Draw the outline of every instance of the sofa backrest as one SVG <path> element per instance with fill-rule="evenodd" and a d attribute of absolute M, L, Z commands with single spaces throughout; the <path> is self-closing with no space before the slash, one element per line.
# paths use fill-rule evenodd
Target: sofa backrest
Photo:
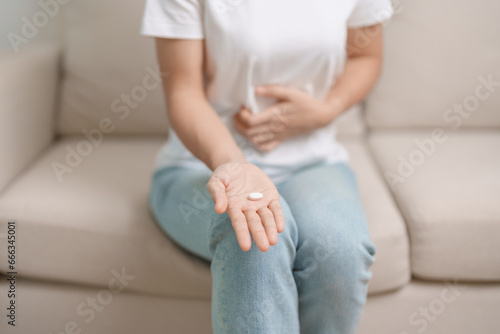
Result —
<path fill-rule="evenodd" d="M 73 1 L 64 7 L 65 17 L 63 30 L 63 66 L 64 70 L 59 114 L 57 122 L 57 131 L 62 134 L 80 134 L 84 130 L 90 131 L 112 122 L 110 126 L 113 130 L 110 134 L 166 134 L 167 120 L 162 88 L 154 76 L 157 71 L 157 64 L 154 48 L 154 40 L 140 35 L 140 24 L 144 7 L 145 0 L 126 1 L 114 0 L 101 1 L 97 0 Z"/>
<path fill-rule="evenodd" d="M 500 19 L 500 0 L 395 0 L 395 16 L 385 27 L 385 59 L 383 72 L 380 80 L 366 102 L 366 120 L 371 128 L 437 126 L 458 123 L 456 111 L 451 114 L 447 111 L 455 103 L 463 104 L 465 111 L 473 110 L 470 117 L 461 116 L 464 126 L 500 127 L 500 92 L 491 93 L 489 89 L 500 90 L 499 86 L 487 87 L 484 81 L 500 82 Z M 78 134 L 112 124 L 112 134 L 167 134 L 167 119 L 162 88 L 156 79 L 157 65 L 153 38 L 139 35 L 145 0 L 128 1 L 112 0 L 86 0 L 72 2 L 65 6 L 63 34 L 63 76 L 56 130 L 61 134 Z M 364 119 L 355 111 L 342 116 L 337 127 L 341 134 L 359 133 L 363 131 Z"/>
<path fill-rule="evenodd" d="M 385 26 L 385 47 L 384 68 L 380 79 L 366 101 L 365 109 L 367 125 L 372 128 L 439 127 L 465 128 L 480 127 L 500 127 L 500 0 L 393 0 L 394 16 Z"/>

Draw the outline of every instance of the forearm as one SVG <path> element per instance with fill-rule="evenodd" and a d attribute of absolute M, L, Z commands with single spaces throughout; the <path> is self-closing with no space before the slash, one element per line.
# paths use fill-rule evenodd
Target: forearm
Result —
<path fill-rule="evenodd" d="M 335 84 L 324 99 L 329 106 L 329 113 L 328 117 L 332 120 L 347 109 L 363 100 L 371 90 L 375 84 L 380 73 L 381 65 L 381 58 L 376 56 L 366 55 L 368 56 L 359 56 L 350 58 L 347 62 L 343 73 L 340 75 Z"/>
<path fill-rule="evenodd" d="M 246 161 L 242 153 L 228 129 L 217 114 L 210 105 L 204 96 L 195 91 L 185 90 L 180 90 L 175 92 L 171 92 L 167 99 L 167 103 L 169 119 L 171 125 L 182 142 L 194 155 L 208 166 L 212 170 L 224 163 L 231 161 L 238 161 L 242 162 Z"/>
<path fill-rule="evenodd" d="M 224 163 L 232 161 L 245 161 L 244 157 L 229 131 L 215 111 L 210 105 L 206 97 L 203 81 L 203 40 L 190 40 L 157 38 L 156 43 L 158 59 L 163 79 L 163 89 L 168 111 L 168 117 L 172 127 L 181 141 L 192 154 L 203 162 L 212 170 Z"/>

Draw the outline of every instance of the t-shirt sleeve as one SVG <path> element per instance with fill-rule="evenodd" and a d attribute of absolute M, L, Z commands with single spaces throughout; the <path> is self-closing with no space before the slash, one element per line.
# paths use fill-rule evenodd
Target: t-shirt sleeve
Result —
<path fill-rule="evenodd" d="M 146 0 L 140 31 L 141 35 L 167 38 L 190 39 L 204 39 L 203 18 L 203 0 Z"/>
<path fill-rule="evenodd" d="M 368 26 L 377 24 L 385 21 L 391 18 L 394 12 L 390 0 L 357 0 L 357 2 L 347 21 L 347 26 L 350 28 L 354 28 Z"/>

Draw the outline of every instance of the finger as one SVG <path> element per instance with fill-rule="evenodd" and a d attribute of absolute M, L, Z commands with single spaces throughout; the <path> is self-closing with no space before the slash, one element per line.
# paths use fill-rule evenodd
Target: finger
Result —
<path fill-rule="evenodd" d="M 289 87 L 277 85 L 264 85 L 260 86 L 256 86 L 256 93 L 259 95 L 274 98 L 281 100 L 290 101 L 293 94 L 294 92 L 295 94 L 296 89 Z"/>
<path fill-rule="evenodd" d="M 246 137 L 250 139 L 253 137 L 262 135 L 271 136 L 272 132 L 269 125 L 268 124 L 260 125 L 249 127 L 244 124 L 239 118 L 235 118 L 234 121 L 234 125 L 236 130 L 241 134 Z"/>
<path fill-rule="evenodd" d="M 290 122 L 290 119 L 294 117 L 294 110 L 292 105 L 288 102 L 283 102 L 271 106 L 264 110 L 258 114 L 252 115 L 252 125 L 244 125 L 250 128 L 260 126 L 258 125 L 265 126 L 269 129 L 274 132 L 279 132 L 283 131 Z"/>
<path fill-rule="evenodd" d="M 235 117 L 234 119 L 234 123 L 233 123 L 236 130 L 242 135 L 246 137 L 250 137 L 247 134 L 247 132 L 249 128 L 243 123 L 239 117 Z"/>
<path fill-rule="evenodd" d="M 272 200 L 268 206 L 274 217 L 278 233 L 282 233 L 284 231 L 285 225 L 285 220 L 283 211 L 279 199 L 274 199 L 276 200 Z"/>
<path fill-rule="evenodd" d="M 264 147 L 273 142 L 281 142 L 282 140 L 283 135 L 281 134 L 276 133 L 272 132 L 266 132 L 268 133 L 264 133 L 256 135 L 250 138 L 250 139 L 256 146 L 260 146 Z"/>
<path fill-rule="evenodd" d="M 269 128 L 274 132 L 278 133 L 284 131 L 290 123 L 291 119 L 295 117 L 293 110 L 289 104 L 283 103 L 279 105 L 279 109 L 276 111 L 274 116 L 268 124 Z"/>
<path fill-rule="evenodd" d="M 244 212 L 246 217 L 249 229 L 253 237 L 255 242 L 260 250 L 263 252 L 267 251 L 269 248 L 269 242 L 261 220 L 259 216 L 254 210 L 248 210 Z"/>
<path fill-rule="evenodd" d="M 269 108 L 259 113 L 252 113 L 249 109 L 243 108 L 235 117 L 241 121 L 243 125 L 247 127 L 251 127 L 264 124 L 269 123 L 273 116 L 273 109 Z"/>
<path fill-rule="evenodd" d="M 260 208 L 257 212 L 261 219 L 265 228 L 265 229 L 269 242 L 270 245 L 275 245 L 278 241 L 277 229 L 273 214 L 272 213 L 268 208 L 264 207 Z"/>
<path fill-rule="evenodd" d="M 234 115 L 233 120 L 234 118 L 234 123 L 239 125 L 242 128 L 246 128 L 248 127 L 247 123 L 242 119 L 245 118 L 251 117 L 251 113 L 247 108 L 243 107 L 241 107 L 240 111 Z"/>
<path fill-rule="evenodd" d="M 268 132 L 264 132 L 259 134 L 254 135 L 249 139 L 256 145 L 262 145 L 270 142 L 274 140 L 275 138 L 275 134 L 269 131 Z"/>
<path fill-rule="evenodd" d="M 247 223 L 247 219 L 243 213 L 240 209 L 232 209 L 227 211 L 229 216 L 239 244 L 241 249 L 246 252 L 246 251 L 250 250 L 251 246 L 251 239 Z"/>
<path fill-rule="evenodd" d="M 274 133 L 273 132 L 268 125 L 261 125 L 263 126 L 259 126 L 248 129 L 247 134 L 250 137 L 260 137 L 269 138 L 273 137 Z"/>
<path fill-rule="evenodd" d="M 223 183 L 219 178 L 211 178 L 207 184 L 207 188 L 215 204 L 215 209 L 216 213 L 221 214 L 225 212 L 227 208 L 228 202 L 225 185 Z"/>
<path fill-rule="evenodd" d="M 275 138 L 273 140 L 260 144 L 257 145 L 257 149 L 264 152 L 269 152 L 276 148 L 281 142 L 279 139 Z"/>
<path fill-rule="evenodd" d="M 250 109 L 244 106 L 242 106 L 239 111 L 235 116 L 240 117 L 242 115 L 249 114 L 251 115 L 252 113 Z"/>

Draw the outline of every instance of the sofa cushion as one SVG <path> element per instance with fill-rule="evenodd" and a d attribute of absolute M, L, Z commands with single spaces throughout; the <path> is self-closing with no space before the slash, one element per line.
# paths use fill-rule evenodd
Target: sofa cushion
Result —
<path fill-rule="evenodd" d="M 211 322 L 211 301 L 207 299 L 183 298 L 176 298 L 129 292 L 128 286 L 122 287 L 117 284 L 116 289 L 83 286 L 18 278 L 16 282 L 17 291 L 23 291 L 16 296 L 17 316 L 16 327 L 6 325 L 9 318 L 3 319 L 0 328 L 2 334 L 135 334 L 139 333 L 158 334 L 164 333 L 175 334 L 213 334 Z M 0 275 L 0 293 L 4 296 L 8 295 L 9 286 L 6 277 Z M 9 299 L 3 296 L 0 300 L 0 306 L 2 310 L 7 310 Z M 108 280 L 115 277 L 110 274 Z"/>
<path fill-rule="evenodd" d="M 500 114 L 497 109 L 500 104 L 500 67 L 498 63 L 500 56 L 500 21 L 497 16 L 500 11 L 500 0 L 480 0 L 476 1 L 462 0 L 429 0 L 423 1 L 399 0 L 393 3 L 395 13 L 392 19 L 385 24 L 385 42 L 383 71 L 379 81 L 366 102 L 366 111 L 368 126 L 375 127 L 446 126 L 459 124 L 464 127 L 500 127 Z M 484 84 L 490 80 L 495 83 Z"/>
<path fill-rule="evenodd" d="M 103 140 L 79 160 L 74 154 L 68 158 L 68 152 L 85 152 L 85 139 L 78 137 L 67 137 L 58 142 L 0 196 L 0 221 L 15 219 L 18 223 L 18 272 L 22 276 L 55 281 L 62 281 L 97 286 L 106 286 L 111 275 L 122 274 L 135 276 L 126 289 L 175 296 L 209 298 L 211 294 L 211 279 L 209 262 L 192 255 L 179 247 L 156 225 L 148 209 L 148 197 L 154 157 L 165 138 L 110 137 Z M 375 276 L 370 285 L 370 291 L 382 291 L 399 287 L 407 282 L 409 275 L 407 243 L 403 225 L 381 179 L 377 174 L 365 148 L 360 142 L 352 142 L 349 146 L 352 150 L 352 158 L 358 172 L 369 217 L 370 226 L 378 252 L 374 268 Z M 73 171 L 57 176 L 54 170 L 54 163 L 66 164 Z M 6 261 L 0 263 L 0 271 L 7 272 Z"/>
<path fill-rule="evenodd" d="M 459 282 L 452 280 L 447 280 L 435 282 L 428 282 L 416 280 L 412 280 L 412 282 L 403 288 L 393 293 L 382 294 L 369 298 L 364 311 L 357 334 L 449 334 L 470 334 L 474 333 L 489 334 L 500 334 L 500 323 L 498 319 L 498 313 L 500 309 L 500 284 Z"/>
<path fill-rule="evenodd" d="M 15 327 L 10 327 L 4 332 L 10 334 L 52 333 L 111 334 L 163 333 L 176 334 L 213 334 L 211 323 L 211 300 L 169 298 L 130 292 L 126 289 L 110 295 L 108 290 L 18 278 L 17 285 L 20 293 L 17 297 L 20 315 Z M 415 334 L 419 333 L 432 334 L 498 334 L 500 330 L 498 311 L 500 307 L 500 284 L 466 284 L 447 281 L 443 282 L 431 282 L 413 281 L 402 289 L 395 292 L 372 296 L 368 299 L 357 334 Z M 6 296 L 9 288 L 5 276 L 0 276 L 0 296 Z M 89 302 L 89 297 L 97 300 L 96 304 L 100 312 L 94 311 Z M 7 306 L 8 298 L 0 298 L 0 308 L 4 311 Z M 73 325 L 82 331 L 68 329 Z"/>
<path fill-rule="evenodd" d="M 335 129 L 337 136 L 347 136 L 351 135 L 354 136 L 358 136 L 362 134 L 366 131 L 366 125 L 363 110 L 363 104 L 361 103 L 351 107 L 351 108 L 345 111 L 334 119 Z"/>
<path fill-rule="evenodd" d="M 375 263 L 372 268 L 373 276 L 369 284 L 369 293 L 376 293 L 398 288 L 409 282 L 411 274 L 409 256 L 409 243 L 404 221 L 381 174 L 372 158 L 364 140 L 354 136 L 342 136 L 338 139 L 348 150 L 352 167 L 356 174 L 363 205 L 367 218 L 371 237 L 376 247 Z"/>
<path fill-rule="evenodd" d="M 376 158 L 392 189 L 407 222 L 410 236 L 412 272 L 418 277 L 432 279 L 458 278 L 464 280 L 500 281 L 500 133 L 496 131 L 472 131 L 452 132 L 435 129 L 416 131 L 379 131 L 371 134 L 370 144 Z"/>
<path fill-rule="evenodd" d="M 153 221 L 148 208 L 148 196 L 153 158 L 165 138 L 119 138 L 110 137 L 105 139 L 77 164 L 78 160 L 73 158 L 66 162 L 67 152 L 82 144 L 82 138 L 66 138 L 56 144 L 14 183 L 6 191 L 0 199 L 0 220 L 15 219 L 18 223 L 18 271 L 21 276 L 99 286 L 106 286 L 114 270 L 136 276 L 127 288 L 134 290 L 171 295 L 209 297 L 211 285 L 209 267 L 205 261 L 190 255 L 169 241 Z M 75 166 L 72 172 L 63 174 L 61 183 L 53 169 L 54 162 Z M 6 261 L 0 264 L 0 270 L 5 272 Z"/>

